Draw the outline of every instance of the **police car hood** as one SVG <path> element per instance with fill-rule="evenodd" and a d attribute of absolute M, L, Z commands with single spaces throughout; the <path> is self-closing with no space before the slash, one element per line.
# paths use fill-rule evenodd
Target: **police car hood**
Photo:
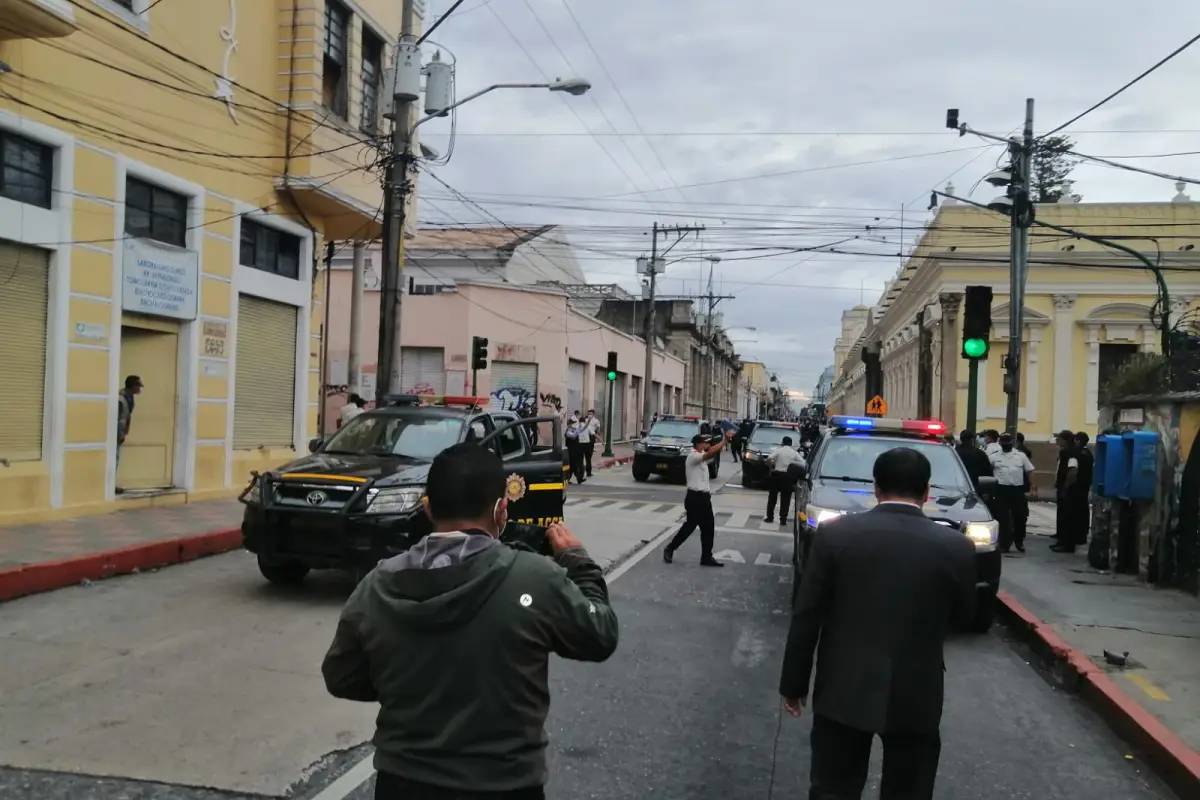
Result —
<path fill-rule="evenodd" d="M 425 460 L 395 456 L 356 455 L 318 452 L 289 463 L 277 471 L 283 476 L 293 473 L 309 476 L 326 475 L 332 478 L 341 477 L 375 480 L 377 486 L 424 485 L 431 462 Z"/>
<path fill-rule="evenodd" d="M 662 447 L 691 447 L 692 443 L 690 438 L 677 437 L 673 436 L 657 436 L 651 435 L 644 438 L 643 441 L 647 446 Z"/>
<path fill-rule="evenodd" d="M 829 478 L 815 478 L 810 503 L 818 508 L 853 513 L 869 510 L 878 504 L 872 484 L 842 481 Z M 992 520 L 985 503 L 973 492 L 965 492 L 951 488 L 931 488 L 929 500 L 924 504 L 922 509 L 927 516 L 934 519 L 945 519 L 956 522 L 971 522 Z"/>

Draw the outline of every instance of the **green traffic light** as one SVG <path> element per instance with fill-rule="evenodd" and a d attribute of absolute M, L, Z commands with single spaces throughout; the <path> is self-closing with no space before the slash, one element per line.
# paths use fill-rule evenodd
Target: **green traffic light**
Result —
<path fill-rule="evenodd" d="M 609 371 L 607 374 L 607 380 L 611 381 L 615 381 L 617 378 L 617 373 L 614 371 Z"/>
<path fill-rule="evenodd" d="M 980 358 L 987 354 L 988 348 L 988 344 L 986 340 L 979 338 L 971 338 L 964 341 L 963 346 L 963 353 L 969 358 Z"/>

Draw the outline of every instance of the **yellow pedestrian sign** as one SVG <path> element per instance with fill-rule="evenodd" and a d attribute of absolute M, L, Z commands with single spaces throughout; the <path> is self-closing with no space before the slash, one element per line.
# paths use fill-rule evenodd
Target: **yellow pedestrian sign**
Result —
<path fill-rule="evenodd" d="M 887 415 L 888 407 L 886 402 L 881 395 L 877 395 L 868 402 L 866 409 L 866 413 L 871 416 L 876 416 L 883 417 Z"/>

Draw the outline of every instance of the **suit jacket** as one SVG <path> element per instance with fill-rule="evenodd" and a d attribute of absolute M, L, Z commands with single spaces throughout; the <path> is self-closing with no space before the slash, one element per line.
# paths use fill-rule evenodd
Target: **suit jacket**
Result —
<path fill-rule="evenodd" d="M 858 730 L 874 732 L 933 732 L 939 729 L 943 703 L 944 675 L 943 644 L 951 625 L 968 623 L 973 615 L 975 592 L 975 547 L 962 533 L 930 521 L 919 508 L 890 502 L 863 513 L 844 516 L 817 528 L 801 580 L 784 656 L 780 692 L 784 697 L 807 697 L 815 656 L 818 664 L 811 710 Z"/>

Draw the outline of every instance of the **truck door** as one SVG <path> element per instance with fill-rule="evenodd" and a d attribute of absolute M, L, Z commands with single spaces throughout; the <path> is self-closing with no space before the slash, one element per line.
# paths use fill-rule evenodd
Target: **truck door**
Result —
<path fill-rule="evenodd" d="M 547 526 L 563 519 L 565 492 L 561 422 L 560 418 L 547 416 L 522 419 L 500 424 L 497 429 L 480 441 L 480 445 L 492 448 L 504 462 L 506 471 L 510 521 L 521 524 Z M 529 428 L 543 423 L 551 423 L 553 431 L 550 445 L 534 448 Z"/>

